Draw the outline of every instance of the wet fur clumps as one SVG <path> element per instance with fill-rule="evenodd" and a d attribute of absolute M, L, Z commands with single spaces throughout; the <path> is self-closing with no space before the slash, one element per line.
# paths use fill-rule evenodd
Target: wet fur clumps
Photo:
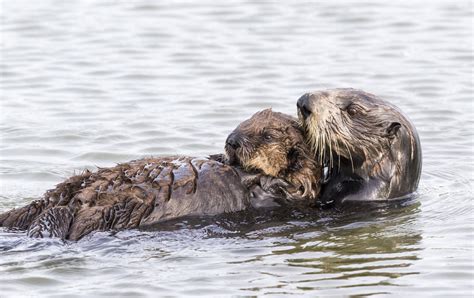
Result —
<path fill-rule="evenodd" d="M 310 201 L 316 199 L 319 194 L 322 174 L 322 167 L 317 164 L 312 156 L 311 149 L 305 141 L 304 134 L 297 119 L 285 114 L 274 112 L 269 108 L 255 114 L 249 119 L 241 123 L 228 137 L 225 148 L 228 161 L 231 165 L 241 166 L 247 171 L 258 171 L 265 175 L 280 178 L 289 183 L 284 190 L 290 199 L 296 201 Z"/>
<path fill-rule="evenodd" d="M 73 240 L 77 240 L 93 231 L 118 230 L 132 228 L 145 227 L 168 220 L 188 215 L 211 215 L 242 210 L 248 206 L 248 193 L 246 188 L 240 184 L 240 176 L 233 168 L 211 160 L 186 157 L 168 157 L 164 158 L 148 158 L 118 165 L 114 167 L 100 169 L 94 173 L 88 171 L 70 178 L 45 194 L 43 199 L 35 201 L 26 206 L 0 214 L 0 226 L 28 230 L 28 235 L 34 237 L 56 237 Z"/>

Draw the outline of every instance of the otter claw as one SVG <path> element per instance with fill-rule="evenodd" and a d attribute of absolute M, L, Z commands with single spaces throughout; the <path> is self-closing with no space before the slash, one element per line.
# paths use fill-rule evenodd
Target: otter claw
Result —
<path fill-rule="evenodd" d="M 282 179 L 269 176 L 262 176 L 260 179 L 260 184 L 262 188 L 266 191 L 270 191 L 276 188 L 280 188 L 285 189 L 289 187 L 290 185 L 289 183 Z"/>

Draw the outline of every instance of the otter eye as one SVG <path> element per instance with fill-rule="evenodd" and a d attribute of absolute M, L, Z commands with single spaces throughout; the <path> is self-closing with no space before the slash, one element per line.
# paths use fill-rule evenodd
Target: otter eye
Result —
<path fill-rule="evenodd" d="M 266 133 L 267 134 L 264 134 L 263 138 L 267 141 L 271 141 L 273 138 L 270 134 Z"/>
<path fill-rule="evenodd" d="M 352 105 L 348 106 L 346 110 L 348 114 L 352 116 L 356 115 L 358 111 L 357 112 L 357 108 L 354 105 L 350 104 Z"/>

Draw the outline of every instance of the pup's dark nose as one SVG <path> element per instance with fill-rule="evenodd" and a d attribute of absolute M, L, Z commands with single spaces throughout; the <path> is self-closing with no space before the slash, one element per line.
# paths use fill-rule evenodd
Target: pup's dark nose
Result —
<path fill-rule="evenodd" d="M 308 118 L 311 115 L 310 100 L 311 95 L 308 93 L 306 93 L 298 99 L 297 103 L 297 107 L 301 114 L 303 118 L 304 119 Z"/>
<path fill-rule="evenodd" d="M 239 148 L 241 146 L 239 141 L 239 137 L 238 134 L 233 133 L 231 134 L 230 134 L 226 141 L 226 145 L 227 144 L 232 148 L 235 150 Z"/>

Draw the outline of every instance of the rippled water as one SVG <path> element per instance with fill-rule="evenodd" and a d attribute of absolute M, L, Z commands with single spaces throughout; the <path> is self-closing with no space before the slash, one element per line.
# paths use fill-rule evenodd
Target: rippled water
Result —
<path fill-rule="evenodd" d="M 225 137 L 238 123 L 260 109 L 268 107 L 294 115 L 296 99 L 305 92 L 321 88 L 350 87 L 364 89 L 392 101 L 408 114 L 420 132 L 424 155 L 423 174 L 417 199 L 407 204 L 345 214 L 326 212 L 309 216 L 261 219 L 240 224 L 225 221 L 182 223 L 181 228 L 150 232 L 132 231 L 96 234 L 76 243 L 26 238 L 24 234 L 0 231 L 0 296 L 78 296 L 121 295 L 256 295 L 289 296 L 417 294 L 422 296 L 473 295 L 473 172 L 474 138 L 472 1 L 391 1 L 337 2 L 209 1 L 27 1 L 1 1 L 1 33 L 0 212 L 26 203 L 75 172 L 145 156 L 177 154 L 198 155 L 221 152 Z"/>

